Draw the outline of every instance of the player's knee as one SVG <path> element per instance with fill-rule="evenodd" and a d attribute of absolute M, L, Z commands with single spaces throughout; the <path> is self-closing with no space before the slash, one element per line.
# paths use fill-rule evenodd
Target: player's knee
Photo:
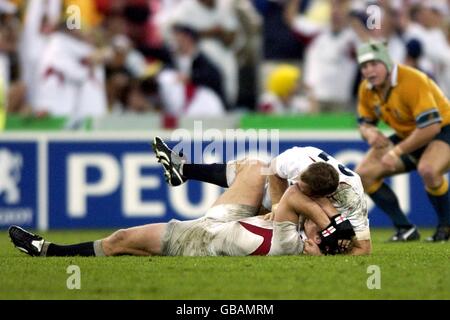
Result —
<path fill-rule="evenodd" d="M 363 183 L 364 184 L 368 183 L 374 179 L 373 174 L 369 168 L 369 167 L 360 165 L 355 168 L 355 172 L 360 176 L 361 180 Z"/>
<path fill-rule="evenodd" d="M 128 239 L 130 231 L 127 229 L 120 229 L 113 233 L 112 238 L 112 242 L 116 244 L 120 244 L 124 243 Z"/>
<path fill-rule="evenodd" d="M 127 229 L 120 229 L 111 234 L 110 236 L 103 240 L 102 245 L 103 243 L 104 250 L 108 252 L 108 255 L 111 255 L 120 254 L 122 250 L 125 246 L 125 244 L 127 240 L 129 232 Z"/>
<path fill-rule="evenodd" d="M 269 170 L 269 166 L 266 162 L 256 159 L 246 159 L 246 160 L 239 163 L 240 168 L 239 169 L 239 173 L 246 174 L 257 174 L 261 175 L 264 174 L 265 170 Z"/>
<path fill-rule="evenodd" d="M 433 185 L 436 180 L 440 179 L 440 175 L 437 171 L 434 166 L 428 163 L 419 163 L 417 170 L 420 175 L 424 181 L 427 185 Z"/>
<path fill-rule="evenodd" d="M 266 180 L 266 176 L 270 174 L 270 168 L 269 164 L 260 160 L 254 160 L 251 165 L 250 170 L 250 174 L 255 176 L 260 177 L 261 182 Z"/>
<path fill-rule="evenodd" d="M 255 159 L 252 161 L 252 166 L 258 169 L 263 169 L 268 168 L 269 164 L 261 160 Z"/>

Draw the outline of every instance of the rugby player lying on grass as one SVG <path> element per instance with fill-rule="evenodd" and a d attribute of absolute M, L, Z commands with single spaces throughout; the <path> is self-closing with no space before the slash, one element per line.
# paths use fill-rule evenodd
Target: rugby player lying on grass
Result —
<path fill-rule="evenodd" d="M 311 191 L 305 183 L 300 182 L 288 188 L 281 199 L 272 219 L 256 216 L 262 201 L 266 179 L 264 173 L 268 166 L 258 161 L 241 162 L 237 167 L 235 178 L 230 188 L 225 191 L 203 217 L 194 220 L 184 221 L 171 220 L 167 223 L 156 223 L 120 230 L 101 240 L 73 245 L 56 245 L 45 240 L 16 226 L 10 226 L 9 233 L 12 241 L 17 248 L 33 256 L 108 256 L 123 255 L 214 256 L 223 255 L 234 256 L 259 255 L 288 255 L 309 254 L 314 255 L 344 253 L 353 250 L 351 240 L 355 234 L 349 221 L 343 215 L 336 215 L 336 210 L 325 197 L 312 198 L 308 195 Z M 330 192 L 335 191 L 338 185 L 338 173 L 331 165 L 322 162 L 310 165 L 305 171 L 323 181 L 322 185 Z M 299 231 L 299 217 L 301 213 L 306 219 L 303 224 L 305 239 Z"/>
<path fill-rule="evenodd" d="M 283 152 L 271 161 L 266 180 L 262 204 L 260 214 L 271 211 L 273 215 L 280 203 L 280 199 L 290 185 L 300 185 L 304 194 L 312 199 L 317 203 L 321 203 L 322 207 L 329 206 L 328 212 L 343 215 L 349 220 L 355 232 L 351 254 L 371 254 L 371 240 L 366 199 L 362 183 L 358 174 L 350 170 L 337 160 L 320 149 L 313 147 L 294 147 Z M 190 179 L 211 183 L 226 188 L 232 185 L 236 174 L 236 169 L 241 161 L 231 161 L 226 164 L 190 164 L 182 157 L 168 147 L 160 137 L 154 137 L 153 148 L 159 162 L 163 165 L 166 182 L 173 186 L 177 186 Z M 326 163 L 331 165 L 338 174 L 338 185 L 336 189 L 333 179 L 326 177 L 327 170 L 323 172 L 307 170 L 312 163 Z"/>

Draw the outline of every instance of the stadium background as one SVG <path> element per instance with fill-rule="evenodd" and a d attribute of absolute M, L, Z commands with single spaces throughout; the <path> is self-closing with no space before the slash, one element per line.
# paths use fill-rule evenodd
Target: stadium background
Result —
<path fill-rule="evenodd" d="M 13 224 L 39 230 L 97 228 L 113 228 L 128 227 L 147 223 L 167 221 L 173 218 L 184 220 L 201 217 L 222 191 L 219 187 L 193 182 L 174 188 L 165 183 L 161 168 L 151 150 L 150 142 L 155 134 L 170 138 L 171 133 L 167 131 L 138 133 L 95 133 L 63 134 L 59 133 L 5 134 L 0 139 L 0 152 L 4 168 L 11 168 L 15 174 L 3 176 L 2 195 L 0 202 L 0 228 L 4 229 Z M 201 154 L 196 158 L 206 157 L 207 161 L 221 162 L 258 153 L 260 157 L 267 159 L 272 152 L 280 152 L 294 146 L 311 145 L 325 150 L 351 168 L 361 159 L 366 148 L 365 143 L 359 140 L 359 136 L 350 131 L 322 131 L 282 132 L 273 145 L 268 140 L 267 151 L 255 148 L 260 142 L 243 130 L 241 135 L 230 136 L 218 145 L 216 140 L 193 140 L 191 153 L 195 151 L 194 144 L 199 143 Z M 432 227 L 435 223 L 435 217 L 426 197 L 419 177 L 415 174 L 396 177 L 392 182 L 403 207 L 417 225 L 423 227 Z M 369 218 L 372 227 L 390 227 L 390 222 L 378 208 L 371 208 Z M 215 151 L 203 154 L 203 150 L 214 144 Z M 231 145 L 232 154 L 226 154 Z M 175 147 L 176 140 L 169 143 Z M 191 158 L 189 151 L 186 155 Z"/>
<path fill-rule="evenodd" d="M 295 145 L 312 145 L 322 148 L 352 168 L 368 147 L 358 136 L 356 120 L 356 89 L 360 79 L 355 58 L 356 45 L 370 38 L 386 41 L 393 60 L 421 69 L 434 78 L 450 97 L 450 49 L 448 0 L 216 0 L 219 9 L 198 10 L 197 0 L 0 0 L 0 299 L 270 299 L 450 299 L 449 243 L 385 243 L 393 230 L 385 215 L 372 206 L 369 217 L 372 228 L 372 256 L 293 257 L 121 257 L 94 259 L 80 257 L 32 259 L 17 251 L 11 244 L 6 229 L 14 223 L 35 230 L 55 243 L 68 244 L 101 239 L 117 228 L 172 219 L 190 219 L 201 215 L 221 190 L 213 186 L 192 182 L 176 188 L 168 188 L 149 145 L 156 134 L 168 139 L 173 147 L 179 140 L 181 132 L 203 151 L 214 141 L 223 146 L 240 146 L 245 136 L 253 137 L 256 129 L 264 135 L 278 130 L 279 140 L 268 140 L 269 151 L 281 151 Z M 397 177 L 391 181 L 404 209 L 419 227 L 423 239 L 432 234 L 437 219 L 428 202 L 419 178 L 415 173 Z M 198 45 L 206 56 L 201 67 L 211 71 L 206 78 L 179 56 L 179 47 Z M 81 269 L 81 290 L 70 290 L 67 284 L 69 267 L 76 265 Z M 381 269 L 381 288 L 370 288 L 370 271 L 374 265 Z M 225 153 L 218 147 L 218 152 L 206 160 L 210 163 L 241 155 Z M 167 87 L 161 76 L 167 69 L 178 74 Z M 173 38 L 170 23 L 179 23 L 180 38 Z M 243 150 L 255 152 L 254 138 L 248 138 Z M 195 44 L 195 31 L 208 39 L 208 43 Z M 226 129 L 241 129 L 226 137 Z M 199 138 L 215 133 L 213 140 Z M 203 130 L 195 131 L 199 122 Z"/>
<path fill-rule="evenodd" d="M 356 89 L 359 79 L 354 52 L 357 44 L 370 38 L 385 40 L 395 61 L 412 65 L 430 74 L 448 94 L 450 48 L 448 34 L 448 2 L 439 0 L 357 1 L 293 0 L 216 1 L 202 0 L 141 0 L 119 1 L 89 0 L 0 0 L 0 126 L 5 130 L 0 136 L 1 175 L 0 188 L 0 229 L 14 223 L 42 230 L 49 229 L 119 227 L 178 218 L 183 219 L 200 216 L 220 190 L 212 186 L 201 187 L 197 182 L 172 190 L 164 184 L 160 171 L 151 160 L 150 140 L 157 134 L 170 138 L 175 128 L 193 130 L 195 121 L 201 121 L 202 130 L 218 129 L 218 137 L 227 129 L 257 130 L 262 129 L 280 130 L 279 152 L 294 145 L 311 145 L 321 147 L 353 168 L 368 147 L 358 137 L 355 117 Z M 418 226 L 434 226 L 435 218 L 417 175 L 396 177 L 392 182 L 405 210 Z M 190 69 L 182 61 L 186 43 L 190 44 L 212 64 Z M 371 226 L 389 226 L 387 219 L 378 209 L 370 212 Z M 180 83 L 161 80 L 168 69 L 187 79 Z M 215 66 L 222 88 L 217 89 L 212 74 Z M 211 70 L 209 76 L 198 82 L 202 70 Z M 226 160 L 219 151 L 214 161 Z"/>

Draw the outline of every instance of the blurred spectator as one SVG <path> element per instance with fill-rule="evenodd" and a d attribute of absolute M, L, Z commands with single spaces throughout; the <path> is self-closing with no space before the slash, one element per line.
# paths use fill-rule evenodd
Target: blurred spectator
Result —
<path fill-rule="evenodd" d="M 352 110 L 352 90 L 358 68 L 353 53 L 358 40 L 357 36 L 353 30 L 349 28 L 349 1 L 345 1 L 331 0 L 331 17 L 329 25 L 325 27 L 321 26 L 321 31 L 312 38 L 306 52 L 304 64 L 305 73 L 304 82 L 309 89 L 317 107 L 319 112 L 339 112 Z M 305 24 L 294 24 L 292 28 L 300 28 Z M 302 33 L 303 29 L 294 29 L 298 33 Z"/>
<path fill-rule="evenodd" d="M 158 77 L 158 82 L 160 90 L 162 102 L 165 111 L 170 114 L 177 115 L 184 114 L 190 116 L 208 116 L 219 115 L 223 113 L 225 109 L 223 101 L 224 101 L 222 78 L 218 70 L 203 53 L 199 51 L 198 44 L 199 36 L 196 30 L 186 25 L 177 24 L 173 26 L 174 43 L 174 49 L 171 68 L 162 71 Z"/>
<path fill-rule="evenodd" d="M 286 22 L 296 35 L 299 40 L 305 45 L 308 45 L 311 39 L 326 28 L 329 24 L 331 15 L 332 5 L 329 0 L 321 0 L 309 1 L 308 6 L 306 7 L 304 12 L 300 12 L 296 9 L 303 3 L 303 0 L 287 0 L 284 13 Z M 338 1 L 334 1 L 333 5 L 340 5 Z"/>
<path fill-rule="evenodd" d="M 448 0 L 166 0 L 0 0 L 0 73 L 9 112 L 27 114 L 32 110 L 38 114 L 65 115 L 77 118 L 87 115 L 97 116 L 107 112 L 118 113 L 166 112 L 173 115 L 185 114 L 189 116 L 222 115 L 227 108 L 244 107 L 270 113 L 348 111 L 353 104 L 352 85 L 357 74 L 354 58 L 354 45 L 373 37 L 387 42 L 390 53 L 396 62 L 402 62 L 419 69 L 434 77 L 445 93 L 450 96 L 450 40 Z M 76 4 L 80 10 L 83 30 L 68 31 L 66 25 L 66 7 Z M 303 84 L 299 86 L 300 74 L 282 81 L 275 74 L 284 68 L 286 63 L 304 68 Z M 381 10 L 381 26 L 369 29 L 367 7 L 375 3 Z M 260 88 L 268 78 L 273 80 L 269 87 Z M 173 33 L 171 28 L 177 24 L 183 26 Z M 24 12 L 22 29 L 19 19 Z"/>
<path fill-rule="evenodd" d="M 423 52 L 422 43 L 418 40 L 414 38 L 413 38 L 406 43 L 406 57 L 404 63 L 404 64 L 412 67 L 422 71 L 426 73 L 426 70 L 422 70 L 422 69 L 419 63 L 420 58 L 423 56 Z"/>
<path fill-rule="evenodd" d="M 130 73 L 132 77 L 138 78 L 144 75 L 147 63 L 145 57 L 138 51 L 133 47 L 133 44 L 128 37 L 122 34 L 119 34 L 114 37 L 111 42 L 111 46 L 113 50 L 113 54 L 114 56 L 111 61 L 116 61 L 114 62 L 109 62 L 111 65 L 122 66 Z"/>
<path fill-rule="evenodd" d="M 27 112 L 25 98 L 26 91 L 24 84 L 19 81 L 19 64 L 17 56 L 17 52 L 20 35 L 20 22 L 18 16 L 17 6 L 10 1 L 0 0 L 0 78 L 2 78 L 4 88 L 5 104 L 8 112 Z"/>
<path fill-rule="evenodd" d="M 151 14 L 148 2 L 147 0 L 128 0 L 125 5 L 123 13 L 125 18 L 127 22 L 127 27 L 128 35 L 134 42 L 138 44 L 145 43 L 147 39 L 146 34 L 147 29 L 146 26 Z"/>
<path fill-rule="evenodd" d="M 6 121 L 6 103 L 5 90 L 3 80 L 4 79 L 0 78 L 0 133 L 4 129 Z"/>
<path fill-rule="evenodd" d="M 241 28 L 235 45 L 239 71 L 239 80 L 238 91 L 237 106 L 247 108 L 251 110 L 255 109 L 257 101 L 256 100 L 258 89 L 258 82 L 257 77 L 260 63 L 261 43 L 260 35 L 262 27 L 262 18 L 253 6 L 250 0 L 234 0 L 233 4 L 235 8 L 237 17 Z"/>
<path fill-rule="evenodd" d="M 259 102 L 258 109 L 260 112 L 272 114 L 306 113 L 313 111 L 307 97 L 300 95 L 300 70 L 295 66 L 286 64 L 282 64 L 275 68 L 268 76 L 266 80 L 266 90 L 262 95 Z"/>
<path fill-rule="evenodd" d="M 253 1 L 263 18 L 263 28 L 262 32 L 263 42 L 263 60 L 273 60 L 282 61 L 286 60 L 297 61 L 301 60 L 303 53 L 303 46 L 301 42 L 297 41 L 296 36 L 284 19 L 285 8 L 287 1 L 283 0 L 253 0 Z M 296 13 L 302 11 L 299 3 L 298 5 L 293 8 Z M 301 5 L 306 6 L 309 1 L 303 1 Z"/>
<path fill-rule="evenodd" d="M 67 14 L 66 9 L 72 6 L 76 6 L 80 11 L 82 22 L 82 28 L 87 28 L 91 29 L 97 27 L 102 23 L 103 17 L 101 13 L 99 12 L 98 7 L 97 0 L 63 0 L 63 6 Z M 55 1 L 53 0 L 45 0 L 48 1 Z M 120 2 L 116 0 L 115 2 Z"/>
<path fill-rule="evenodd" d="M 221 101 L 211 89 L 200 86 L 201 87 L 186 86 L 180 79 L 178 73 L 173 70 L 164 70 L 158 77 L 158 81 L 159 91 L 164 109 L 165 113 L 169 115 L 178 117 L 183 116 L 195 118 L 196 117 L 202 118 L 209 117 L 219 117 L 225 114 L 225 109 Z"/>
<path fill-rule="evenodd" d="M 105 83 L 103 62 L 111 52 L 96 49 L 88 40 L 88 36 L 81 31 L 75 30 L 69 31 L 64 29 L 52 34 L 42 56 L 39 67 L 40 80 L 37 85 L 35 111 L 41 113 L 57 116 L 69 116 L 78 119 L 88 116 L 99 116 L 105 114 L 107 107 L 105 92 Z"/>
<path fill-rule="evenodd" d="M 433 75 L 439 85 L 447 96 L 450 96 L 450 90 L 446 74 L 450 68 L 450 46 L 447 40 L 446 33 L 446 23 L 448 23 L 449 11 L 448 4 L 443 0 L 427 0 L 419 3 L 412 8 L 411 13 L 411 22 L 406 26 L 405 35 L 405 40 L 415 39 L 420 42 L 423 49 L 423 55 L 418 62 L 421 69 Z"/>
<path fill-rule="evenodd" d="M 405 59 L 406 55 L 406 50 L 404 41 L 401 36 L 399 32 L 399 12 L 394 8 L 390 6 L 385 6 L 381 12 L 381 28 L 374 28 L 370 30 L 369 35 L 371 39 L 378 39 L 384 41 L 387 45 L 389 53 L 394 62 L 399 63 L 403 63 Z"/>
<path fill-rule="evenodd" d="M 26 90 L 26 103 L 32 106 L 36 98 L 36 90 L 39 79 L 38 70 L 39 62 L 46 46 L 50 35 L 56 29 L 61 17 L 62 4 L 62 0 L 50 0 L 46 1 L 38 0 L 29 0 L 26 5 L 24 22 L 19 47 L 19 53 L 21 64 L 21 78 Z"/>
<path fill-rule="evenodd" d="M 108 105 L 108 109 L 112 112 L 122 112 L 126 106 L 123 102 L 125 91 L 130 88 L 129 83 L 144 76 L 147 68 L 147 63 L 143 55 L 133 47 L 133 44 L 128 37 L 122 34 L 117 34 L 111 41 L 111 56 L 106 62 L 106 85 Z"/>
<path fill-rule="evenodd" d="M 206 55 L 216 66 L 220 71 L 223 78 L 223 87 L 228 106 L 233 106 L 236 102 L 238 91 L 238 70 L 237 61 L 233 47 L 236 34 L 238 30 L 238 20 L 234 9 L 232 5 L 232 0 L 186 0 L 179 3 L 175 8 L 171 14 L 167 31 L 170 32 L 170 25 L 177 24 L 187 25 L 198 32 L 200 41 L 199 44 L 200 48 Z"/>
<path fill-rule="evenodd" d="M 16 49 L 17 35 L 17 31 L 15 30 L 18 26 L 16 25 L 15 16 L 17 9 L 16 5 L 6 0 L 0 0 L 0 77 L 7 93 L 10 83 L 11 74 L 10 76 L 11 67 L 11 57 L 13 53 Z"/>
<path fill-rule="evenodd" d="M 173 28 L 175 50 L 172 56 L 172 63 L 176 70 L 178 70 L 181 78 L 185 78 L 183 82 L 190 82 L 194 85 L 207 87 L 214 91 L 221 100 L 225 103 L 225 98 L 223 93 L 222 78 L 219 70 L 209 59 L 206 55 L 199 51 L 198 44 L 199 36 L 197 31 L 188 26 L 181 25 L 177 24 Z"/>
<path fill-rule="evenodd" d="M 350 24 L 353 30 L 357 35 L 360 42 L 366 42 L 372 39 L 385 42 L 385 43 L 394 62 L 402 64 L 406 56 L 406 51 L 404 42 L 400 34 L 400 30 L 402 21 L 401 16 L 401 12 L 396 1 L 374 1 L 366 0 L 364 1 L 352 1 L 350 13 Z M 367 11 L 369 6 L 374 4 L 377 5 L 378 11 Z M 369 14 L 375 14 L 375 18 L 369 18 Z"/>
<path fill-rule="evenodd" d="M 130 83 L 128 89 L 127 87 L 124 103 L 124 107 L 123 111 L 126 113 L 144 113 L 152 111 L 155 111 L 155 106 L 151 102 L 150 98 L 148 97 L 146 92 L 145 92 L 141 82 L 137 80 L 135 80 Z"/>

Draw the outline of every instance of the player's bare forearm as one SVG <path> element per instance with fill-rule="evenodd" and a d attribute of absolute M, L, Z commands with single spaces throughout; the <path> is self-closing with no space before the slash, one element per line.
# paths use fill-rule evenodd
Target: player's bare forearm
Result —
<path fill-rule="evenodd" d="M 366 140 L 368 140 L 368 138 L 374 131 L 378 131 L 377 127 L 371 124 L 365 123 L 363 123 L 359 125 L 359 130 L 362 137 Z"/>
<path fill-rule="evenodd" d="M 327 215 L 319 205 L 312 199 L 301 192 L 295 184 L 287 189 L 282 198 L 275 213 L 274 221 L 294 221 L 298 221 L 299 216 L 302 215 L 311 220 L 321 229 L 323 229 L 329 225 L 330 221 Z"/>
<path fill-rule="evenodd" d="M 397 145 L 400 149 L 402 153 L 410 153 L 426 145 L 440 132 L 441 128 L 440 123 L 436 123 L 423 128 L 417 128 L 405 139 Z"/>
<path fill-rule="evenodd" d="M 367 123 L 364 123 L 359 126 L 359 129 L 360 133 L 364 140 L 366 140 L 368 144 L 372 147 L 378 148 L 382 148 L 386 147 L 390 144 L 390 140 L 379 131 L 377 127 L 371 124 Z"/>
<path fill-rule="evenodd" d="M 371 241 L 372 240 L 353 240 L 352 243 L 352 247 L 348 254 L 357 256 L 358 255 L 370 255 L 372 250 Z"/>
<path fill-rule="evenodd" d="M 307 239 L 304 244 L 304 247 L 303 254 L 308 255 L 315 256 L 319 256 L 323 255 L 318 246 L 312 239 Z"/>
<path fill-rule="evenodd" d="M 285 221 L 289 221 L 297 224 L 299 220 L 299 216 L 298 215 L 293 208 L 290 202 L 290 198 L 293 191 L 294 193 L 293 187 L 289 187 L 283 195 L 276 209 L 277 210 L 272 211 L 273 215 L 273 221 L 277 221 L 280 222 Z"/>
<path fill-rule="evenodd" d="M 274 205 L 279 203 L 285 191 L 287 190 L 288 186 L 288 181 L 285 179 L 281 178 L 275 174 L 269 176 L 269 188 L 272 204 Z"/>
<path fill-rule="evenodd" d="M 313 199 L 322 209 L 327 215 L 330 218 L 338 214 L 338 212 L 329 199 L 325 197 L 321 197 L 319 198 L 315 198 Z"/>

